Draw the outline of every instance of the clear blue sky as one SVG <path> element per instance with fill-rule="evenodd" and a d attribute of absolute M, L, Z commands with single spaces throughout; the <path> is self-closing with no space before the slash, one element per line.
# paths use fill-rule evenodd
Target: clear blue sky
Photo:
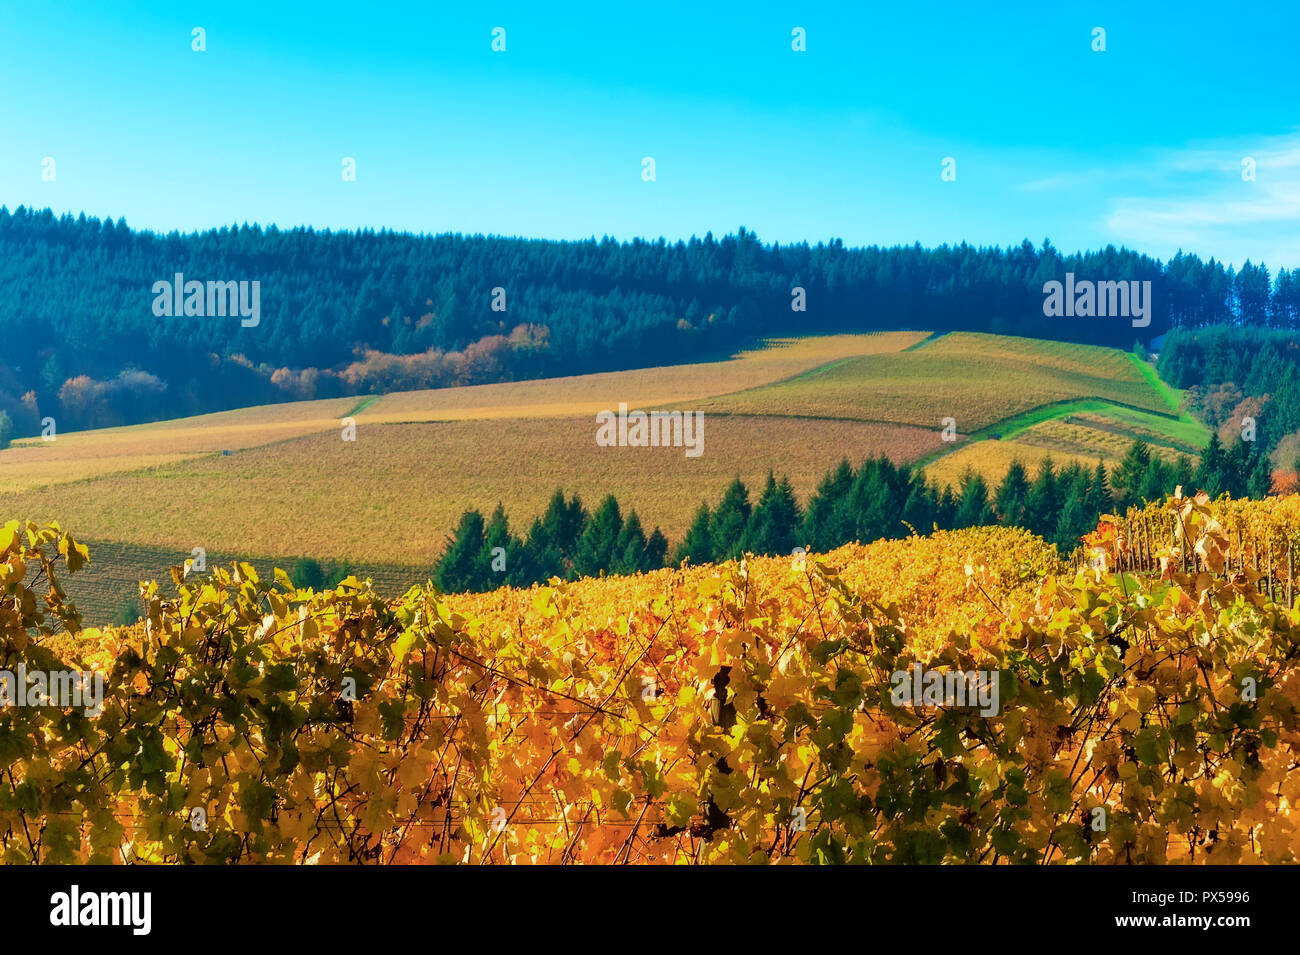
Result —
<path fill-rule="evenodd" d="M 1067 250 L 1123 243 L 1165 258 L 1181 247 L 1206 256 L 1300 266 L 1300 83 L 1295 66 L 1300 4 L 1136 3 L 823 4 L 731 3 L 437 3 L 133 2 L 0 2 L 0 203 L 125 218 L 133 227 L 191 230 L 238 222 L 492 233 L 554 238 L 687 236 L 750 227 L 766 241 L 841 239 L 850 244 L 1051 241 Z M 957 182 L 940 181 L 941 159 L 957 159 Z M 791 28 L 807 30 L 807 53 L 791 51 Z M 340 181 L 344 156 L 357 159 L 357 182 Z M 191 28 L 207 30 L 207 52 L 191 51 Z M 491 30 L 506 28 L 506 53 L 491 52 Z M 644 156 L 657 160 L 657 182 L 641 181 Z M 1244 156 L 1257 160 L 1257 182 L 1241 181 Z M 1105 27 L 1107 52 L 1092 52 L 1091 30 Z M 55 157 L 57 181 L 42 182 L 41 161 Z"/>

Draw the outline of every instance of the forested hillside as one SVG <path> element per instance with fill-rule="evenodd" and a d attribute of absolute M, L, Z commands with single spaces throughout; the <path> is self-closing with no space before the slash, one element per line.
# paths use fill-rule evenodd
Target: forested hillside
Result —
<path fill-rule="evenodd" d="M 1187 389 L 1190 406 L 1208 425 L 1217 429 L 1221 441 L 1228 445 L 1245 430 L 1266 450 L 1273 453 L 1276 466 L 1295 470 L 1300 454 L 1300 348 L 1293 325 L 1281 328 L 1239 327 L 1226 326 L 1201 329 L 1180 329 L 1169 335 L 1160 350 L 1159 372 L 1174 387 Z"/>
<path fill-rule="evenodd" d="M 36 432 L 42 415 L 56 416 L 61 430 L 116 425 L 281 400 L 380 392 L 664 364 L 726 353 L 768 334 L 916 327 L 941 331 L 971 329 L 1128 347 L 1172 327 L 1234 320 L 1294 327 L 1300 314 L 1296 275 L 1248 265 L 1239 272 L 1181 254 L 1166 265 L 1136 252 L 1113 249 L 1066 256 L 1050 246 L 853 248 L 830 244 L 764 245 L 752 232 L 673 243 L 606 239 L 569 242 L 476 236 L 321 231 L 240 226 L 186 235 L 134 231 L 124 222 L 0 208 L 0 282 L 9 292 L 0 303 L 0 404 L 22 436 Z M 1043 315 L 1043 283 L 1070 272 L 1099 280 L 1151 280 L 1152 324 L 1138 331 L 1125 319 L 1054 319 Z M 187 281 L 260 282 L 260 322 L 245 328 L 237 317 L 155 316 L 153 284 L 179 274 Z M 791 310 L 795 286 L 806 290 L 806 312 Z"/>

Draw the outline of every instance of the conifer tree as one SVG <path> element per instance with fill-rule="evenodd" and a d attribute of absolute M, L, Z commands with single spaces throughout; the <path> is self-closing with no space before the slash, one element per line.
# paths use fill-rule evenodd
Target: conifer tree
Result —
<path fill-rule="evenodd" d="M 1253 499 L 1261 500 L 1267 497 L 1272 487 L 1272 470 L 1270 462 L 1267 456 L 1261 453 L 1252 454 L 1251 468 L 1246 484 L 1247 494 Z"/>
<path fill-rule="evenodd" d="M 767 481 L 748 523 L 743 549 L 748 552 L 765 555 L 788 555 L 795 545 L 797 533 L 801 525 L 801 517 L 797 500 L 788 479 L 784 477 L 778 482 L 770 470 Z"/>
<path fill-rule="evenodd" d="M 526 585 L 534 582 L 525 559 L 523 542 L 511 533 L 502 502 L 498 503 L 485 528 L 483 549 L 479 557 L 479 563 L 486 568 L 485 577 L 488 582 L 487 590 L 506 585 Z"/>
<path fill-rule="evenodd" d="M 751 512 L 751 507 L 746 486 L 737 477 L 727 488 L 712 516 L 710 527 L 710 539 L 713 545 L 715 560 L 722 561 L 740 557 Z"/>
<path fill-rule="evenodd" d="M 1019 459 L 1013 459 L 995 495 L 995 507 L 999 522 L 1004 525 L 1024 526 L 1030 487 L 1025 470 Z"/>
<path fill-rule="evenodd" d="M 524 566 L 520 572 L 519 584 L 536 583 L 544 583 L 554 577 L 565 578 L 571 570 L 571 564 L 552 540 L 540 517 L 533 521 L 524 543 L 523 552 Z"/>
<path fill-rule="evenodd" d="M 549 542 L 566 558 L 571 560 L 576 557 L 579 542 L 587 517 L 579 498 L 575 494 L 571 500 L 566 501 L 562 490 L 557 488 L 550 500 L 541 520 Z"/>
<path fill-rule="evenodd" d="M 624 521 L 614 548 L 614 555 L 609 568 L 613 573 L 631 575 L 650 569 L 646 559 L 646 540 L 639 517 L 633 509 Z"/>
<path fill-rule="evenodd" d="M 1111 489 L 1117 511 L 1122 512 L 1141 503 L 1142 486 L 1151 461 L 1150 447 L 1144 442 L 1136 438 L 1126 451 L 1123 457 L 1110 476 Z"/>
<path fill-rule="evenodd" d="M 578 543 L 578 550 L 575 562 L 575 573 L 579 576 L 597 576 L 603 571 L 608 571 L 615 566 L 618 543 L 623 529 L 623 521 L 617 500 L 613 495 L 607 495 L 599 506 L 588 519 Z"/>
<path fill-rule="evenodd" d="M 1195 476 L 1196 489 L 1204 492 L 1215 498 L 1225 490 L 1224 470 L 1226 463 L 1226 454 L 1217 434 L 1212 431 L 1209 441 L 1202 454 Z"/>
<path fill-rule="evenodd" d="M 1072 483 L 1070 491 L 1066 496 L 1053 534 L 1049 538 L 1062 554 L 1067 554 L 1078 544 L 1081 537 L 1092 530 L 1096 523 L 1087 512 L 1085 502 L 1087 478 L 1081 478 Z"/>
<path fill-rule="evenodd" d="M 1087 485 L 1085 510 L 1095 526 L 1096 520 L 1103 514 L 1111 512 L 1114 506 L 1106 469 L 1104 463 L 1099 460 Z"/>
<path fill-rule="evenodd" d="M 1053 459 L 1048 455 L 1042 459 L 1029 489 L 1026 507 L 1024 526 L 1043 537 L 1050 537 L 1056 527 L 1062 502 Z"/>
<path fill-rule="evenodd" d="M 1152 455 L 1149 461 L 1138 492 L 1138 504 L 1143 503 L 1161 501 L 1174 491 L 1173 468 L 1165 463 L 1159 456 Z"/>
<path fill-rule="evenodd" d="M 672 561 L 674 565 L 680 566 L 683 561 L 688 560 L 693 565 L 700 565 L 714 562 L 715 554 L 710 535 L 711 515 L 707 502 L 702 502 L 692 523 L 684 536 L 674 549 Z"/>
<path fill-rule="evenodd" d="M 305 587 L 319 590 L 324 588 L 326 584 L 325 573 L 319 561 L 309 557 L 304 557 L 296 561 L 290 574 L 290 578 L 294 585 L 301 588 Z"/>
<path fill-rule="evenodd" d="M 854 473 L 847 459 L 842 459 L 838 466 L 825 476 L 810 497 L 805 515 L 801 542 L 820 552 L 825 552 L 851 539 L 855 522 L 841 502 L 846 498 L 854 482 Z"/>
<path fill-rule="evenodd" d="M 1247 487 L 1253 464 L 1248 444 L 1238 438 L 1228 450 L 1225 456 L 1222 472 L 1222 489 L 1234 498 L 1248 496 Z"/>
<path fill-rule="evenodd" d="M 645 564 L 647 570 L 659 569 L 665 566 L 668 545 L 668 541 L 657 525 L 647 539 L 645 547 Z"/>
<path fill-rule="evenodd" d="M 939 496 L 935 522 L 939 530 L 951 530 L 958 526 L 956 522 L 959 502 L 951 485 L 946 485 Z"/>
<path fill-rule="evenodd" d="M 480 560 L 485 538 L 485 526 L 483 517 L 476 509 L 464 513 L 454 535 L 448 539 L 447 547 L 439 563 L 435 576 L 436 585 L 445 593 L 453 593 L 483 590 L 488 578 L 487 569 Z"/>
<path fill-rule="evenodd" d="M 992 509 L 989 503 L 987 487 L 982 476 L 968 468 L 962 476 L 960 498 L 955 518 L 955 525 L 959 528 L 988 525 L 994 523 Z"/>
<path fill-rule="evenodd" d="M 918 472 L 911 479 L 907 498 L 904 502 L 902 520 L 920 535 L 930 534 L 934 529 L 938 519 L 938 492 L 936 487 L 925 482 L 923 475 Z"/>

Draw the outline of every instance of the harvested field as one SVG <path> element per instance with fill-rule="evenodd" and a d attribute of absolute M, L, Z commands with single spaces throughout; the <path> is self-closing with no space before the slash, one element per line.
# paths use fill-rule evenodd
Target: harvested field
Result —
<path fill-rule="evenodd" d="M 187 555 L 194 545 L 229 553 L 310 555 L 322 558 L 428 565 L 440 554 L 446 536 L 465 509 L 491 510 L 499 500 L 517 527 L 539 514 L 556 486 L 579 494 L 590 508 L 610 492 L 627 508 L 635 508 L 647 529 L 658 524 L 671 540 L 684 532 L 700 500 L 714 500 L 727 482 L 738 475 L 752 486 L 761 484 L 769 469 L 789 475 L 798 493 L 807 495 L 827 469 L 846 456 L 855 461 L 882 453 L 900 462 L 918 459 L 940 446 L 937 431 L 871 423 L 764 418 L 706 417 L 703 456 L 687 459 L 682 448 L 602 448 L 595 445 L 595 418 L 473 421 L 395 425 L 359 425 L 356 443 L 343 442 L 335 432 L 312 435 L 230 456 L 196 458 L 147 470 L 1 497 L 4 511 L 39 520 L 58 519 L 65 527 L 93 529 L 94 538 L 169 547 Z"/>

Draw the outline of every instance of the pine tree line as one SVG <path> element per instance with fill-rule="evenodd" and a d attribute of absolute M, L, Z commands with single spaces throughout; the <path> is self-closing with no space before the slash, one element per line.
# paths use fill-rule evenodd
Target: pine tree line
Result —
<path fill-rule="evenodd" d="M 1124 248 L 1065 254 L 1048 243 L 989 248 L 967 245 L 846 247 L 843 242 L 765 244 L 750 230 L 677 242 L 600 239 L 565 242 L 497 237 L 237 226 L 187 234 L 132 230 L 125 221 L 0 207 L 0 287 L 23 291 L 0 299 L 0 405 L 22 437 L 35 434 L 44 415 L 58 417 L 61 431 L 125 424 L 271 402 L 643 367 L 730 354 L 767 336 L 890 329 L 971 330 L 1128 347 L 1134 331 L 1126 320 L 1063 321 L 1043 314 L 1044 283 L 1072 273 L 1080 280 L 1151 281 L 1153 314 L 1143 338 L 1177 327 L 1236 324 L 1293 330 L 1300 326 L 1300 270 L 1270 270 L 1248 262 L 1239 270 L 1181 253 L 1166 263 Z M 259 281 L 261 322 L 253 329 L 231 320 L 154 314 L 152 286 L 177 274 L 194 281 Z M 804 289 L 807 311 L 791 311 L 795 288 Z"/>
<path fill-rule="evenodd" d="M 1060 468 L 1048 456 L 1031 474 L 1018 460 L 1012 463 L 995 489 L 969 468 L 955 488 L 927 481 L 920 470 L 879 457 L 867 459 L 855 470 L 846 459 L 827 473 L 802 507 L 788 478 L 770 473 L 756 501 L 739 477 L 728 485 L 715 505 L 702 502 L 683 538 L 672 549 L 657 526 L 647 537 L 634 510 L 625 517 L 613 494 L 589 514 L 578 497 L 556 490 L 543 514 L 522 538 L 513 534 L 501 504 L 486 521 L 476 509 L 464 513 L 436 569 L 434 579 L 445 592 L 479 591 L 587 576 L 639 573 L 688 561 L 695 565 L 735 559 L 743 554 L 786 555 L 802 545 L 823 553 L 849 542 L 901 538 L 909 534 L 995 524 L 1027 528 L 1067 552 L 1108 513 L 1162 498 L 1178 486 L 1259 499 L 1269 492 L 1271 475 L 1266 456 L 1243 441 L 1226 450 L 1215 436 L 1196 465 L 1185 455 L 1170 463 L 1136 439 L 1110 472 L 1101 461 L 1091 468 L 1073 460 Z"/>
<path fill-rule="evenodd" d="M 434 579 L 445 592 L 484 591 L 503 586 L 526 586 L 547 581 L 554 575 L 564 579 L 609 574 L 634 574 L 664 567 L 668 544 L 658 526 L 647 536 L 634 509 L 624 517 L 615 496 L 608 494 L 594 512 L 588 512 L 576 495 L 566 499 L 562 490 L 556 489 L 545 511 L 522 538 L 512 533 L 503 507 L 499 504 L 488 521 L 476 510 L 465 511 L 436 569 Z"/>

